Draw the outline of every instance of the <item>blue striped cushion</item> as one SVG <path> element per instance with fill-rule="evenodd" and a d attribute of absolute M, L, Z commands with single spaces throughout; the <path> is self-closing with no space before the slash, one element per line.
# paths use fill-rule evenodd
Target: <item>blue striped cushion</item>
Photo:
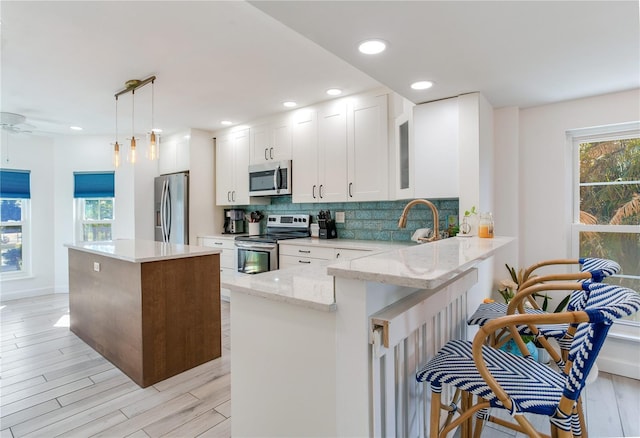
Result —
<path fill-rule="evenodd" d="M 516 404 L 516 410 L 520 412 L 528 412 L 550 416 L 554 413 L 565 384 L 565 377 L 546 365 L 490 347 L 483 346 L 483 355 L 492 374 Z M 455 340 L 447 343 L 431 361 L 417 373 L 416 377 L 419 382 L 430 382 L 435 391 L 444 384 L 450 384 L 479 396 L 490 402 L 493 407 L 505 408 L 479 374 L 472 357 L 471 341 Z"/>

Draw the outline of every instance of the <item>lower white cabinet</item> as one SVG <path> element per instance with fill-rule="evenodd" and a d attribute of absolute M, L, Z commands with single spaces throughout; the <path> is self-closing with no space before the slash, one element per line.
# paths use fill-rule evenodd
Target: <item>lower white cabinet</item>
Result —
<path fill-rule="evenodd" d="M 221 276 L 226 274 L 233 275 L 237 270 L 237 262 L 236 249 L 234 239 L 234 237 L 199 237 L 198 242 L 200 246 L 214 247 L 222 250 L 220 257 L 220 270 Z M 230 301 L 230 291 L 227 289 L 221 289 L 221 298 L 227 301 Z"/>
<path fill-rule="evenodd" d="M 308 246 L 294 245 L 283 243 L 279 243 L 279 268 L 281 269 L 293 266 L 312 265 L 321 263 L 327 261 L 338 259 L 349 259 L 365 255 L 370 250 L 366 250 L 341 248 L 339 243 L 334 246 Z"/>

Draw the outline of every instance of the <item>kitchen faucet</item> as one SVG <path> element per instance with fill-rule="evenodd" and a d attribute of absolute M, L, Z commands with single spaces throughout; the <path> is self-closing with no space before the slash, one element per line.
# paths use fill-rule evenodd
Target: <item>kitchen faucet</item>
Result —
<path fill-rule="evenodd" d="M 427 206 L 431 209 L 433 216 L 433 220 L 434 224 L 433 229 L 433 233 L 432 237 L 428 238 L 418 238 L 419 241 L 428 242 L 435 241 L 439 239 L 439 215 L 436 206 L 431 202 L 425 199 L 415 199 L 406 204 L 400 217 L 398 224 L 398 228 L 405 228 L 407 220 L 407 214 L 411 208 L 418 204 L 422 204 Z"/>

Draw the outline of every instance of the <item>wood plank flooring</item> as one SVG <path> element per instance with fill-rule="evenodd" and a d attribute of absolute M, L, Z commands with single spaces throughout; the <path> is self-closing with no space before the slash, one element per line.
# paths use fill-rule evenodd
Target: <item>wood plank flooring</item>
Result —
<path fill-rule="evenodd" d="M 223 301 L 222 311 L 223 333 L 223 357 L 149 387 L 142 389 L 68 330 L 68 294 L 56 294 L 46 296 L 10 301 L 1 304 L 1 324 L 0 438 L 21 437 L 162 437 L 229 437 L 231 433 L 229 303 Z M 601 372 L 598 379 L 587 387 L 584 397 L 590 437 L 640 436 L 640 381 L 621 377 Z M 486 425 L 482 437 L 506 437 L 521 436 L 498 426 Z M 540 417 L 539 424 L 546 425 L 546 419 Z"/>
<path fill-rule="evenodd" d="M 2 331 L 0 337 L 1 352 L 0 421 L 0 438 L 15 437 L 162 437 L 231 437 L 229 303 L 222 301 L 223 356 L 193 369 L 143 389 L 138 386 L 118 369 L 70 332 L 68 328 L 68 294 L 57 294 L 11 301 L 1 304 Z"/>

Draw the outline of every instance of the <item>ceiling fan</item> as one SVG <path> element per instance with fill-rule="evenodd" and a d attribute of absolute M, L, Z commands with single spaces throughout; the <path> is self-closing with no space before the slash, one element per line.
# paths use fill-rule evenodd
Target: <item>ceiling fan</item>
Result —
<path fill-rule="evenodd" d="M 0 112 L 0 129 L 13 133 L 32 133 L 36 127 L 26 122 L 26 117 L 23 115 L 7 112 Z"/>

